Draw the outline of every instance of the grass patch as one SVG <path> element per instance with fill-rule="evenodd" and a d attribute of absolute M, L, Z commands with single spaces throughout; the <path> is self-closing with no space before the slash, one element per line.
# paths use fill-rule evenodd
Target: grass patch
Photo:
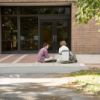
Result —
<path fill-rule="evenodd" d="M 100 76 L 100 69 L 92 69 L 88 70 L 83 70 L 76 72 L 74 72 L 67 74 L 64 75 L 68 77 L 72 76 L 76 76 L 89 75 L 96 75 Z"/>
<path fill-rule="evenodd" d="M 68 87 L 76 89 L 78 91 L 82 92 L 86 94 L 98 95 L 99 97 L 100 93 L 100 69 L 91 70 L 93 69 L 89 70 L 81 71 L 69 74 L 65 75 L 68 77 L 71 77 L 73 80 L 67 84 L 64 85 L 67 87 Z"/>

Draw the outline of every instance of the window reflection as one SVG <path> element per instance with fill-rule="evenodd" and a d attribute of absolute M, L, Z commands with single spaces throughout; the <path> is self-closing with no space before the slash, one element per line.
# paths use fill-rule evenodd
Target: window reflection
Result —
<path fill-rule="evenodd" d="M 52 40 L 53 42 L 52 38 L 53 34 L 53 29 L 52 31 L 53 25 L 52 27 L 53 23 L 51 22 L 41 22 L 41 27 L 40 36 L 41 34 L 40 38 L 41 42 L 41 47 L 43 44 L 43 43 L 47 42 L 45 43 L 49 43 L 50 47 L 49 50 L 52 50 L 53 49 L 53 45 L 52 42 L 53 44 Z"/>
<path fill-rule="evenodd" d="M 70 15 L 70 9 L 71 11 L 70 6 L 65 7 L 67 6 L 53 7 L 30 7 L 26 6 L 28 7 L 1 7 L 1 14 L 4 15 L 16 15 L 18 10 L 19 10 L 19 14 L 22 15 L 26 15 L 29 14 L 27 15 L 40 14 L 65 14 Z"/>
<path fill-rule="evenodd" d="M 17 14 L 17 7 L 2 7 L 1 9 L 1 13 L 4 15 L 12 15 Z"/>
<path fill-rule="evenodd" d="M 20 36 L 21 44 L 21 49 L 24 50 L 37 50 L 38 48 L 38 18 L 36 17 L 21 17 L 20 21 L 21 25 L 21 29 L 20 33 L 21 37 Z"/>
<path fill-rule="evenodd" d="M 65 7 L 21 7 L 20 10 L 21 8 L 20 13 L 23 14 L 64 14 L 65 12 Z"/>
<path fill-rule="evenodd" d="M 2 47 L 3 51 L 10 50 L 16 50 L 17 48 L 17 17 L 8 17 L 4 16 L 6 17 L 2 17 L 2 45 L 3 43 Z"/>
<path fill-rule="evenodd" d="M 68 28 L 69 25 L 67 20 L 66 23 L 63 19 L 62 21 L 58 21 L 56 25 L 57 33 L 57 48 L 59 48 L 59 45 L 60 41 L 65 40 L 67 43 L 69 47 L 69 26 Z"/>

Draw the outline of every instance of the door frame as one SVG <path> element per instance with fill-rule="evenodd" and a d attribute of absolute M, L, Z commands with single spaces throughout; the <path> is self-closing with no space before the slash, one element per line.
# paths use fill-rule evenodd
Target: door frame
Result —
<path fill-rule="evenodd" d="M 59 21 L 64 20 L 66 20 L 66 17 L 64 16 L 42 16 L 40 17 L 39 18 L 38 23 L 39 27 L 38 25 L 39 29 L 38 30 L 39 35 L 38 33 L 39 37 L 39 42 L 38 46 L 40 46 L 37 48 L 41 48 L 41 23 L 46 22 L 51 22 L 53 26 L 52 28 L 53 34 L 52 32 L 53 36 L 52 35 L 53 43 L 52 41 L 53 49 L 49 52 L 53 52 L 53 53 L 58 51 L 56 45 L 55 47 L 57 40 L 57 29 L 55 28 L 57 21 L 61 20 Z"/>

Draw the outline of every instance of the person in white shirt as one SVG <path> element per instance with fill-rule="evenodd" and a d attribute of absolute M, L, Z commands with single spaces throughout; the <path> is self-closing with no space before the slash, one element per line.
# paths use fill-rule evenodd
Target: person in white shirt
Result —
<path fill-rule="evenodd" d="M 57 58 L 57 62 L 61 62 L 61 63 L 65 62 L 69 62 L 69 54 L 70 50 L 69 49 L 66 45 L 67 45 L 66 42 L 67 41 L 61 41 L 60 44 L 59 52 L 59 56 Z"/>

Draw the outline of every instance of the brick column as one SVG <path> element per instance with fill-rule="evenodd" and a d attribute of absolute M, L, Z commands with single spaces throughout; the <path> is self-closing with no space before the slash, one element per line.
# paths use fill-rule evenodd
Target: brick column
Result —
<path fill-rule="evenodd" d="M 77 33 L 75 19 L 76 7 L 76 3 L 72 3 L 72 4 L 71 8 L 72 6 L 71 13 L 71 22 L 72 20 L 71 25 L 71 33 L 72 31 L 71 36 L 71 42 L 72 44 L 71 43 L 72 52 L 77 53 L 77 43 L 75 42 L 76 40 L 75 39 L 77 36 L 76 32 Z"/>

